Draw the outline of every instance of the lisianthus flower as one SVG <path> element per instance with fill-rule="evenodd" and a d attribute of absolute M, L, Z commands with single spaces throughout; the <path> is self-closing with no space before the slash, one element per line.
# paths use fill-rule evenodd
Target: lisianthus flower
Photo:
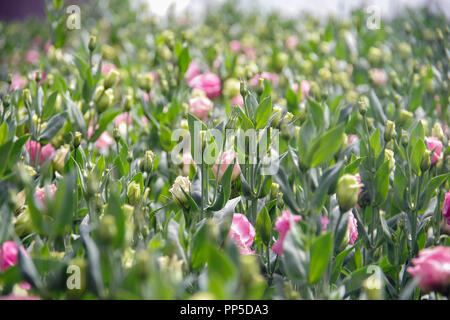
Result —
<path fill-rule="evenodd" d="M 35 141 L 31 141 L 31 139 L 29 139 L 26 143 L 25 145 L 26 151 L 27 149 L 32 165 L 35 161 L 35 157 L 39 157 L 39 165 L 41 165 L 46 161 L 51 158 L 54 153 L 55 153 L 55 149 L 54 148 L 50 143 L 42 147 L 40 143 Z"/>
<path fill-rule="evenodd" d="M 110 71 L 117 70 L 117 66 L 116 68 L 115 64 L 108 62 L 102 62 L 101 71 L 102 75 L 106 75 L 109 74 Z"/>
<path fill-rule="evenodd" d="M 207 120 L 208 116 L 208 112 L 213 108 L 213 102 L 209 99 L 206 97 L 194 97 L 189 100 L 189 111 L 201 120 Z"/>
<path fill-rule="evenodd" d="M 240 253 L 244 255 L 253 254 L 256 252 L 250 248 L 253 243 L 256 233 L 255 229 L 249 221 L 246 216 L 240 213 L 234 213 L 233 216 L 232 224 L 230 229 L 229 236 L 235 243 L 239 249 Z"/>
<path fill-rule="evenodd" d="M 241 171 L 238 161 L 237 157 L 237 153 L 233 151 L 225 151 L 222 155 L 221 160 L 220 158 L 212 168 L 213 174 L 220 184 L 223 175 L 231 163 L 236 159 L 233 170 L 231 180 L 233 181 L 240 175 Z M 218 165 L 220 165 L 218 175 L 218 177 L 216 177 Z"/>
<path fill-rule="evenodd" d="M 288 37 L 285 42 L 285 46 L 287 50 L 291 50 L 295 48 L 297 45 L 299 41 L 297 36 L 293 35 L 292 35 Z"/>
<path fill-rule="evenodd" d="M 10 267 L 15 266 L 18 262 L 19 249 L 14 241 L 5 241 L 0 247 L 0 272 L 3 272 Z M 19 286 L 28 291 L 31 287 L 30 284 L 26 282 L 21 282 Z M 24 255 L 28 256 L 28 255 L 24 248 L 20 246 L 20 249 Z"/>
<path fill-rule="evenodd" d="M 52 184 L 45 186 L 36 190 L 34 195 L 36 202 L 37 205 L 40 209 L 44 209 L 46 206 L 46 197 L 47 193 L 50 198 L 53 198 L 57 190 L 57 188 L 55 184 Z"/>
<path fill-rule="evenodd" d="M 37 50 L 31 49 L 26 53 L 26 57 L 25 59 L 28 63 L 35 64 L 39 59 L 39 52 Z"/>
<path fill-rule="evenodd" d="M 107 148 L 114 144 L 114 138 L 109 135 L 107 131 L 104 131 L 100 136 L 96 142 L 96 146 L 101 152 L 105 152 Z M 88 129 L 88 138 L 90 139 L 94 133 L 94 130 L 92 124 Z"/>
<path fill-rule="evenodd" d="M 306 80 L 302 80 L 300 83 L 300 88 L 302 95 L 302 100 L 305 100 L 306 96 L 308 96 L 310 91 L 311 86 L 309 82 Z M 293 83 L 291 87 L 291 88 L 294 92 L 298 92 L 298 85 L 297 83 Z"/>
<path fill-rule="evenodd" d="M 232 51 L 236 53 L 238 53 L 241 49 L 241 42 L 237 40 L 232 40 L 231 42 L 230 40 L 229 46 L 231 50 Z"/>
<path fill-rule="evenodd" d="M 192 80 L 197 76 L 200 74 L 198 63 L 194 61 L 191 61 L 185 73 L 185 77 L 189 86 L 192 87 L 191 84 Z"/>
<path fill-rule="evenodd" d="M 442 209 L 442 213 L 444 218 L 446 218 L 447 224 L 450 225 L 450 189 L 445 195 L 444 201 Z"/>
<path fill-rule="evenodd" d="M 357 221 L 352 212 L 350 212 L 349 215 L 348 219 L 349 237 L 349 245 L 353 245 L 357 239 L 358 236 Z"/>
<path fill-rule="evenodd" d="M 250 84 L 255 87 L 259 85 L 259 79 L 262 78 L 265 80 L 267 80 L 273 84 L 275 86 L 277 86 L 279 82 L 279 78 L 277 74 L 276 73 L 268 72 L 262 72 L 260 75 L 256 75 L 250 80 Z"/>
<path fill-rule="evenodd" d="M 187 84 L 193 88 L 198 88 L 202 90 L 206 93 L 207 97 L 211 99 L 221 96 L 221 82 L 219 77 L 215 74 L 211 72 L 206 73 L 197 75 Z"/>
<path fill-rule="evenodd" d="M 374 68 L 369 71 L 369 75 L 371 79 L 374 84 L 380 86 L 385 85 L 388 79 L 386 72 L 382 69 L 380 69 Z"/>
<path fill-rule="evenodd" d="M 244 107 L 244 100 L 241 94 L 239 94 L 237 95 L 230 100 L 231 105 L 236 105 L 240 107 Z"/>
<path fill-rule="evenodd" d="M 12 79 L 11 86 L 11 90 L 13 91 L 17 89 L 22 89 L 26 86 L 27 82 L 26 78 L 22 76 L 19 74 L 13 74 Z"/>
<path fill-rule="evenodd" d="M 326 231 L 327 229 L 327 227 L 330 221 L 328 217 L 325 216 L 321 216 L 321 231 Z"/>
<path fill-rule="evenodd" d="M 433 151 L 431 161 L 432 166 L 442 159 L 442 151 L 443 147 L 442 143 L 438 138 L 433 136 L 428 136 L 430 137 L 425 137 L 425 141 L 428 147 L 428 150 Z"/>
<path fill-rule="evenodd" d="M 296 223 L 302 220 L 302 216 L 298 215 L 291 214 L 289 210 L 283 210 L 281 216 L 277 217 L 275 224 L 275 230 L 279 232 L 279 238 L 272 247 L 272 250 L 277 254 L 281 256 L 283 253 L 283 243 L 286 236 L 291 227 L 291 222 Z"/>
<path fill-rule="evenodd" d="M 431 291 L 435 290 L 437 291 L 444 290 L 450 286 L 450 247 L 438 246 L 432 248 L 427 248 L 420 251 L 418 258 L 412 259 L 413 267 L 408 267 L 407 271 L 415 278 L 420 279 L 419 286 L 423 291 Z"/>

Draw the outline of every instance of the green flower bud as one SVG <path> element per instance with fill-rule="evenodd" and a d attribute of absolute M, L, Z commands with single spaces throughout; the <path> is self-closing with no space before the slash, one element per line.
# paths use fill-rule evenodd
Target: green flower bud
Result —
<path fill-rule="evenodd" d="M 428 170 L 431 166 L 431 151 L 427 149 L 423 153 L 421 161 L 420 166 L 421 171 L 424 172 Z"/>
<path fill-rule="evenodd" d="M 40 83 L 40 82 L 42 79 L 42 74 L 40 70 L 38 70 L 37 72 L 36 70 L 35 77 L 35 81 L 36 83 Z"/>
<path fill-rule="evenodd" d="M 82 135 L 79 131 L 75 132 L 73 140 L 73 146 L 75 149 L 79 147 L 81 143 L 82 139 Z"/>
<path fill-rule="evenodd" d="M 190 195 L 190 189 L 191 183 L 188 177 L 178 176 L 175 181 L 171 189 L 169 189 L 172 195 L 173 200 L 177 203 L 177 205 L 185 209 L 187 209 L 190 207 L 190 203 L 185 194 L 184 193 Z"/>
<path fill-rule="evenodd" d="M 91 35 L 89 39 L 89 41 L 88 48 L 90 52 L 93 52 L 95 49 L 97 45 L 97 39 L 95 35 Z"/>
<path fill-rule="evenodd" d="M 396 137 L 397 134 L 395 128 L 395 124 L 393 121 L 387 120 L 384 135 L 384 140 L 387 142 Z"/>
<path fill-rule="evenodd" d="M 355 176 L 350 174 L 345 174 L 339 178 L 337 185 L 337 199 L 342 212 L 346 212 L 355 206 L 358 199 L 358 194 L 360 186 Z"/>
<path fill-rule="evenodd" d="M 23 211 L 23 212 L 19 214 L 15 220 L 14 226 L 15 232 L 19 237 L 24 237 L 36 231 L 32 222 L 30 213 L 28 207 L 26 207 Z"/>
<path fill-rule="evenodd" d="M 12 84 L 12 80 L 13 76 L 10 72 L 8 75 L 7 82 L 9 86 Z"/>
<path fill-rule="evenodd" d="M 388 161 L 389 163 L 389 169 L 390 173 L 394 168 L 395 164 L 394 152 L 393 151 L 389 149 L 385 149 L 384 154 L 384 161 Z"/>
<path fill-rule="evenodd" d="M 121 137 L 119 129 L 117 127 L 113 129 L 113 137 L 116 142 L 118 142 L 119 141 Z"/>
<path fill-rule="evenodd" d="M 101 241 L 105 243 L 109 243 L 116 237 L 117 233 L 116 218 L 112 215 L 104 215 L 100 218 L 99 233 L 99 234 Z"/>
<path fill-rule="evenodd" d="M 137 273 L 139 277 L 139 278 L 144 279 L 151 273 L 151 270 L 152 258 L 149 252 L 144 250 L 141 250 L 136 253 L 136 263 L 135 265 Z"/>
<path fill-rule="evenodd" d="M 124 104 L 124 108 L 126 112 L 129 112 L 131 109 L 134 103 L 133 96 L 129 94 L 130 95 L 126 95 Z"/>
<path fill-rule="evenodd" d="M 363 116 L 366 114 L 369 106 L 369 99 L 365 96 L 361 96 L 358 101 L 359 109 L 360 114 Z"/>
<path fill-rule="evenodd" d="M 144 155 L 144 157 L 140 162 L 140 170 L 144 172 L 151 172 L 153 167 L 153 162 L 155 158 L 155 154 L 150 150 L 147 150 Z"/>
<path fill-rule="evenodd" d="M 105 90 L 98 100 L 94 100 L 96 103 L 97 111 L 100 113 L 102 113 L 113 104 L 114 100 L 114 93 L 112 89 L 110 88 Z"/>
<path fill-rule="evenodd" d="M 26 105 L 31 106 L 32 102 L 32 99 L 31 94 L 29 90 L 30 89 L 25 88 L 24 90 L 23 88 L 22 95 L 23 99 Z"/>
<path fill-rule="evenodd" d="M 399 118 L 398 122 L 401 127 L 405 127 L 409 126 L 410 123 L 413 117 L 413 114 L 410 112 L 404 109 L 403 108 L 400 112 Z"/>
<path fill-rule="evenodd" d="M 67 145 L 64 145 L 57 151 L 52 159 L 52 164 L 54 169 L 60 173 L 63 173 L 65 162 L 66 157 L 67 155 L 70 151 L 70 146 L 66 144 Z"/>
<path fill-rule="evenodd" d="M 120 73 L 116 70 L 111 70 L 107 75 L 104 81 L 104 84 L 105 88 L 110 88 L 114 86 L 119 79 L 120 77 Z"/>
<path fill-rule="evenodd" d="M 431 131 L 432 135 L 432 136 L 436 137 L 440 140 L 443 141 L 444 139 L 444 135 L 443 130 L 439 122 L 436 122 L 433 127 Z"/>
<path fill-rule="evenodd" d="M 6 108 L 8 108 L 10 105 L 10 98 L 9 94 L 6 94 L 3 99 L 2 102 L 3 106 Z"/>
<path fill-rule="evenodd" d="M 161 272 L 165 274 L 168 278 L 174 282 L 180 282 L 183 278 L 182 268 L 183 264 L 183 260 L 178 258 L 176 254 L 175 254 L 170 258 L 167 256 L 163 256 L 158 258 L 158 262 Z"/>
<path fill-rule="evenodd" d="M 381 50 L 380 49 L 375 47 L 371 47 L 369 50 L 368 55 L 369 62 L 373 64 L 379 64 L 382 60 L 383 55 Z"/>
<path fill-rule="evenodd" d="M 139 203 L 141 195 L 141 191 L 140 184 L 134 181 L 133 181 L 129 183 L 127 189 L 127 194 L 128 200 L 130 204 L 135 205 Z"/>
<path fill-rule="evenodd" d="M 271 186 L 270 197 L 271 200 L 273 200 L 277 198 L 279 191 L 279 184 L 273 182 Z"/>
<path fill-rule="evenodd" d="M 240 82 L 238 79 L 234 78 L 230 78 L 226 80 L 224 84 L 223 95 L 228 98 L 232 98 L 240 94 Z"/>

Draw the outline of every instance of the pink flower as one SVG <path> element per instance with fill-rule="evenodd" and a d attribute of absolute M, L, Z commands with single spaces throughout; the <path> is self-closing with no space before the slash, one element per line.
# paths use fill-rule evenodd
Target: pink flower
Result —
<path fill-rule="evenodd" d="M 128 121 L 128 125 L 132 125 L 132 118 L 131 114 L 127 113 L 128 112 L 123 112 L 116 116 L 116 117 L 114 120 L 114 125 L 118 127 L 119 125 L 123 123 L 127 123 L 127 119 Z"/>
<path fill-rule="evenodd" d="M 117 70 L 117 66 L 116 68 L 115 64 L 107 62 L 102 62 L 101 71 L 101 72 L 103 75 L 107 75 L 110 71 L 115 70 Z"/>
<path fill-rule="evenodd" d="M 200 74 L 198 65 L 195 61 L 191 61 L 185 73 L 185 77 L 189 86 L 191 87 L 191 83 L 194 78 Z"/>
<path fill-rule="evenodd" d="M 53 198 L 54 197 L 57 190 L 57 188 L 55 184 L 52 184 L 45 186 L 42 188 L 37 189 L 34 195 L 36 202 L 37 206 L 41 209 L 44 209 L 46 206 L 46 194 L 48 193 L 49 198 Z"/>
<path fill-rule="evenodd" d="M 218 175 L 218 180 L 220 184 L 222 177 L 226 170 L 232 162 L 236 159 L 232 174 L 231 181 L 233 181 L 240 175 L 241 171 L 238 161 L 237 157 L 237 153 L 233 151 L 225 151 L 222 155 L 221 162 L 220 160 L 212 167 L 213 174 L 216 178 L 218 163 L 220 164 Z"/>
<path fill-rule="evenodd" d="M 279 79 L 278 75 L 275 73 L 267 72 L 263 72 L 259 75 L 255 75 L 250 81 L 250 84 L 255 87 L 259 85 L 259 78 L 262 78 L 269 81 L 270 82 L 272 82 L 274 86 L 278 85 Z"/>
<path fill-rule="evenodd" d="M 213 102 L 209 99 L 206 97 L 197 96 L 189 100 L 189 111 L 201 120 L 207 120 L 208 116 L 208 111 L 210 111 L 213 107 Z"/>
<path fill-rule="evenodd" d="M 374 68 L 369 71 L 369 75 L 371 79 L 375 85 L 381 85 L 379 86 L 386 84 L 387 80 L 388 80 L 386 72 L 382 69 L 378 69 Z"/>
<path fill-rule="evenodd" d="M 248 45 L 246 46 L 244 46 L 243 49 L 244 54 L 246 55 L 248 59 L 252 60 L 256 59 L 256 52 L 254 48 L 252 46 Z"/>
<path fill-rule="evenodd" d="M 231 99 L 230 102 L 233 105 L 237 105 L 241 107 L 244 107 L 244 102 L 243 98 L 241 94 L 238 94 L 238 95 Z"/>
<path fill-rule="evenodd" d="M 279 238 L 272 247 L 272 249 L 276 254 L 281 256 L 283 253 L 283 243 L 286 236 L 291 227 L 291 222 L 296 223 L 302 220 L 302 216 L 292 214 L 287 210 L 283 210 L 281 216 L 277 217 L 275 224 L 275 230 L 279 232 Z"/>
<path fill-rule="evenodd" d="M 291 50 L 296 47 L 299 41 L 297 36 L 291 35 L 286 40 L 285 45 L 286 49 Z"/>
<path fill-rule="evenodd" d="M 445 195 L 444 203 L 443 204 L 442 213 L 445 218 L 446 218 L 448 226 L 449 224 L 450 226 L 450 189 Z"/>
<path fill-rule="evenodd" d="M 326 231 L 327 229 L 327 227 L 329 223 L 330 222 L 328 218 L 324 216 L 321 216 L 321 231 Z"/>
<path fill-rule="evenodd" d="M 16 265 L 18 262 L 19 249 L 14 241 L 5 241 L 0 248 L 0 272 L 4 271 L 8 268 Z M 21 282 L 19 285 L 25 290 L 31 289 L 30 283 L 25 282 Z M 25 256 L 28 256 L 28 254 L 24 248 L 20 246 L 20 249 Z"/>
<path fill-rule="evenodd" d="M 300 87 L 302 94 L 302 100 L 305 100 L 305 97 L 309 95 L 310 87 L 311 87 L 309 82 L 306 80 L 302 80 L 300 83 Z M 299 84 L 295 83 L 293 84 L 292 84 L 291 88 L 294 92 L 298 92 L 298 85 Z"/>
<path fill-rule="evenodd" d="M 240 51 L 241 49 L 241 42 L 237 40 L 232 40 L 231 42 L 230 40 L 229 46 L 231 50 L 232 51 L 236 53 Z"/>
<path fill-rule="evenodd" d="M 107 148 L 114 144 L 114 139 L 106 132 L 108 131 L 104 131 L 100 136 L 96 142 L 96 145 L 99 150 L 103 152 L 106 151 Z M 94 129 L 92 125 L 88 127 L 88 138 L 90 139 L 94 133 Z"/>
<path fill-rule="evenodd" d="M 26 57 L 25 59 L 28 63 L 35 64 L 39 59 L 39 52 L 33 49 L 31 49 L 26 53 Z"/>
<path fill-rule="evenodd" d="M 246 217 L 246 216 L 240 213 L 234 213 L 232 223 L 229 234 L 229 236 L 235 243 L 239 249 L 240 253 L 244 255 L 253 254 L 256 252 L 250 248 L 253 243 L 256 234 L 255 229 Z"/>
<path fill-rule="evenodd" d="M 19 74 L 13 74 L 12 79 L 11 86 L 11 90 L 21 89 L 25 87 L 27 83 L 27 82 L 26 78 L 25 78 Z"/>
<path fill-rule="evenodd" d="M 348 219 L 349 237 L 349 245 L 353 245 L 355 242 L 358 236 L 357 223 L 357 221 L 352 212 L 350 212 L 349 215 Z"/>
<path fill-rule="evenodd" d="M 450 247 L 436 246 L 437 247 L 424 249 L 419 252 L 419 257 L 411 260 L 415 267 L 408 267 L 407 271 L 415 278 L 420 279 L 419 286 L 422 290 L 427 291 L 446 289 L 450 284 Z"/>
<path fill-rule="evenodd" d="M 42 165 L 46 160 L 50 159 L 55 152 L 54 148 L 50 143 L 41 148 L 41 144 L 38 142 L 29 140 L 26 142 L 25 147 L 29 154 L 31 163 L 34 163 L 35 159 L 35 157 L 39 157 L 39 165 Z M 40 151 L 40 156 L 39 154 Z"/>
<path fill-rule="evenodd" d="M 0 296 L 0 300 L 40 300 L 40 298 L 35 296 L 29 295 L 23 296 L 19 296 L 12 294 L 11 294 L 4 296 Z"/>
<path fill-rule="evenodd" d="M 194 77 L 188 84 L 191 88 L 197 88 L 203 90 L 206 94 L 208 98 L 212 99 L 217 97 L 221 95 L 221 82 L 219 77 L 215 74 L 211 72 L 206 72 L 208 73 L 201 74 Z"/>
<path fill-rule="evenodd" d="M 433 136 L 428 136 L 430 137 L 425 137 L 425 141 L 427 145 L 429 150 L 433 152 L 431 163 L 433 165 L 437 163 L 438 161 L 442 159 L 442 150 L 443 148 L 442 143 L 438 138 Z"/>
<path fill-rule="evenodd" d="M 350 134 L 348 137 L 348 143 L 350 144 L 354 142 L 358 142 L 359 139 L 358 136 L 354 134 Z"/>

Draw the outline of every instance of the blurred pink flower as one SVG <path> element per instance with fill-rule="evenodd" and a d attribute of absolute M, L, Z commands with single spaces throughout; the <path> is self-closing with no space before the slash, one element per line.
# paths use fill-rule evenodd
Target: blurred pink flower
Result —
<path fill-rule="evenodd" d="M 250 81 L 250 84 L 255 87 L 259 85 L 259 79 L 262 78 L 269 81 L 270 83 L 271 81 L 273 85 L 277 86 L 279 81 L 279 78 L 277 74 L 275 73 L 267 72 L 263 72 L 259 75 L 255 75 Z"/>
<path fill-rule="evenodd" d="M 442 211 L 443 217 L 445 217 L 448 225 L 450 225 L 450 189 L 445 195 Z"/>
<path fill-rule="evenodd" d="M 128 125 L 132 125 L 132 115 L 126 112 L 123 112 L 116 116 L 116 117 L 114 120 L 114 124 L 117 128 L 120 124 L 125 123 L 126 123 L 128 119 Z"/>
<path fill-rule="evenodd" d="M 238 95 L 231 99 L 230 102 L 233 105 L 237 105 L 241 107 L 244 107 L 244 102 L 243 98 L 241 94 L 238 94 Z"/>
<path fill-rule="evenodd" d="M 348 137 L 348 143 L 350 144 L 354 142 L 358 142 L 359 139 L 358 136 L 354 134 L 350 134 Z"/>
<path fill-rule="evenodd" d="M 44 209 L 46 206 L 46 194 L 47 192 L 50 199 L 54 197 L 57 190 L 57 188 L 55 184 L 50 184 L 36 190 L 34 195 L 36 202 L 37 206 L 41 209 Z"/>
<path fill-rule="evenodd" d="M 420 251 L 418 258 L 412 258 L 413 267 L 408 267 L 407 271 L 415 278 L 420 279 L 419 286 L 422 290 L 427 291 L 439 290 L 447 288 L 450 284 L 450 247 L 437 246 L 433 248 L 427 248 Z"/>
<path fill-rule="evenodd" d="M 203 90 L 206 94 L 208 98 L 212 99 L 217 97 L 221 95 L 221 81 L 219 77 L 215 74 L 211 72 L 206 73 L 202 74 L 196 76 L 188 83 L 190 87 L 199 89 Z"/>
<path fill-rule="evenodd" d="M 286 40 L 285 45 L 286 49 L 290 50 L 294 49 L 297 45 L 299 41 L 297 36 L 291 35 Z"/>
<path fill-rule="evenodd" d="M 197 96 L 198 97 L 191 98 L 189 101 L 189 112 L 195 115 L 195 116 L 201 120 L 207 120 L 208 116 L 208 112 L 213 108 L 213 102 L 209 99 L 207 97 Z"/>
<path fill-rule="evenodd" d="M 237 153 L 233 151 L 225 151 L 222 155 L 222 156 L 221 160 L 218 160 L 212 169 L 213 173 L 213 175 L 217 178 L 216 176 L 217 172 L 218 164 L 220 164 L 218 175 L 218 182 L 220 183 L 223 175 L 231 163 L 236 159 L 233 170 L 232 174 L 231 181 L 233 181 L 240 175 L 241 171 L 238 161 L 237 157 Z"/>
<path fill-rule="evenodd" d="M 246 216 L 240 213 L 234 213 L 232 223 L 229 234 L 229 236 L 235 243 L 239 249 L 240 253 L 244 255 L 253 254 L 256 252 L 250 248 L 253 243 L 256 234 L 255 229 L 246 217 Z"/>
<path fill-rule="evenodd" d="M 0 247 L 0 272 L 4 271 L 8 268 L 16 265 L 18 262 L 19 249 L 14 241 L 5 241 Z M 31 285 L 26 282 L 21 282 L 19 285 L 25 290 L 31 290 Z M 20 250 L 25 256 L 29 256 L 25 249 L 21 245 Z"/>
<path fill-rule="evenodd" d="M 306 96 L 310 95 L 309 94 L 310 88 L 310 83 L 306 80 L 302 80 L 300 83 L 300 87 L 302 95 L 302 100 L 305 100 Z M 293 84 L 292 84 L 291 88 L 296 94 L 298 91 L 298 85 L 299 84 L 295 83 Z"/>
<path fill-rule="evenodd" d="M 353 245 L 355 242 L 358 236 L 357 223 L 357 221 L 352 212 L 350 212 L 349 215 L 348 219 L 349 237 L 349 245 Z"/>
<path fill-rule="evenodd" d="M 256 59 L 256 52 L 254 48 L 252 46 L 248 45 L 246 46 L 244 46 L 243 49 L 244 54 L 246 55 L 248 59 L 252 60 Z"/>
<path fill-rule="evenodd" d="M 185 175 L 189 175 L 190 167 L 191 163 L 194 167 L 195 168 L 197 168 L 197 166 L 192 157 L 191 153 L 189 152 L 185 152 L 182 157 L 183 165 L 183 172 Z"/>
<path fill-rule="evenodd" d="M 289 210 L 283 210 L 281 216 L 277 217 L 275 224 L 275 230 L 279 232 L 279 238 L 272 247 L 272 249 L 276 254 L 281 256 L 283 253 L 283 243 L 286 236 L 291 227 L 291 222 L 296 223 L 302 220 L 302 216 L 298 215 L 291 214 Z"/>
<path fill-rule="evenodd" d="M 240 51 L 241 49 L 241 42 L 237 40 L 232 40 L 231 42 L 230 40 L 229 46 L 231 50 L 232 51 L 236 53 Z"/>
<path fill-rule="evenodd" d="M 30 159 L 31 164 L 34 164 L 35 160 L 36 159 L 34 158 L 39 156 L 39 165 L 42 165 L 46 160 L 50 159 L 55 152 L 54 148 L 50 143 L 46 145 L 41 148 L 41 144 L 38 142 L 29 140 L 28 140 L 25 145 L 26 149 L 28 152 Z M 41 150 L 40 155 L 39 154 L 39 150 Z"/>
<path fill-rule="evenodd" d="M 4 296 L 0 296 L 0 300 L 40 300 L 40 298 L 35 296 L 29 295 L 23 296 L 19 296 L 12 294 L 11 294 Z"/>
<path fill-rule="evenodd" d="M 388 79 L 386 72 L 382 69 L 380 69 L 374 68 L 369 71 L 369 75 L 372 81 L 375 85 L 381 85 L 379 86 L 386 84 L 386 83 Z"/>
<path fill-rule="evenodd" d="M 326 231 L 327 229 L 327 227 L 329 223 L 330 222 L 328 217 L 322 216 L 321 217 L 321 231 Z"/>
<path fill-rule="evenodd" d="M 104 131 L 100 136 L 96 142 L 96 146 L 99 150 L 103 152 L 106 151 L 107 148 L 114 144 L 114 138 L 109 135 L 107 131 Z M 94 133 L 94 130 L 92 124 L 88 129 L 88 138 L 90 139 Z"/>
<path fill-rule="evenodd" d="M 429 150 L 432 151 L 434 150 L 432 157 L 431 162 L 432 165 L 436 164 L 438 161 L 442 159 L 442 151 L 443 147 L 442 143 L 438 138 L 433 136 L 428 136 L 430 137 L 425 137 L 425 141 L 427 145 Z"/>
<path fill-rule="evenodd" d="M 13 74 L 12 79 L 11 86 L 11 90 L 22 89 L 26 86 L 27 82 L 26 78 L 22 76 L 19 74 Z"/>
<path fill-rule="evenodd" d="M 107 62 L 102 62 L 101 71 L 101 72 L 103 75 L 107 75 L 110 71 L 115 70 L 117 70 L 117 66 L 116 68 L 115 64 Z"/>
<path fill-rule="evenodd" d="M 26 57 L 25 59 L 28 63 L 35 64 L 39 59 L 39 52 L 37 50 L 31 49 L 26 53 Z"/>
<path fill-rule="evenodd" d="M 200 74 L 199 70 L 198 63 L 194 61 L 191 61 L 185 73 L 185 77 L 189 86 L 191 87 L 191 83 L 194 78 Z"/>

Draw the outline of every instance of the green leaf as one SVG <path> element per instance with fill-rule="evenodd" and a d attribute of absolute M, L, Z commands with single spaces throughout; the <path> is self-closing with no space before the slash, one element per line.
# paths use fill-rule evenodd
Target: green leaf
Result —
<path fill-rule="evenodd" d="M 342 268 L 345 257 L 353 250 L 354 246 L 352 246 L 341 252 L 336 256 L 333 267 L 332 271 L 331 282 L 333 283 L 337 281 L 341 273 Z"/>
<path fill-rule="evenodd" d="M 312 284 L 320 280 L 323 274 L 326 270 L 331 259 L 333 251 L 333 234 L 329 232 L 322 235 L 316 239 L 312 245 L 311 250 L 311 259 L 309 273 L 309 282 Z"/>
<path fill-rule="evenodd" d="M 120 110 L 114 111 L 116 110 L 107 110 L 109 111 L 104 112 L 101 117 L 98 123 L 98 128 L 89 140 L 92 141 L 96 141 L 100 136 L 106 129 L 109 123 L 113 121 L 116 116 L 122 112 Z"/>
<path fill-rule="evenodd" d="M 414 147 L 416 144 L 418 140 L 424 140 L 425 134 L 425 132 L 421 121 L 419 121 L 414 127 L 411 132 L 409 142 L 409 146 L 410 146 Z"/>
<path fill-rule="evenodd" d="M 256 110 L 256 129 L 259 129 L 264 127 L 270 117 L 272 110 L 272 102 L 270 97 L 267 97 L 259 104 Z"/>
<path fill-rule="evenodd" d="M 422 100 L 424 92 L 424 87 L 422 83 L 421 85 L 420 85 L 413 89 L 411 96 L 410 109 L 412 111 L 414 111 L 422 104 Z"/>
<path fill-rule="evenodd" d="M 388 195 L 389 189 L 389 162 L 387 161 L 382 164 L 382 165 L 378 171 L 377 171 L 375 179 L 376 181 L 376 200 L 377 204 L 381 205 L 382 204 L 386 201 Z"/>
<path fill-rule="evenodd" d="M 270 242 L 271 230 L 271 220 L 268 212 L 265 206 L 264 206 L 257 216 L 256 223 L 255 227 L 264 244 L 268 246 Z"/>
<path fill-rule="evenodd" d="M 374 158 L 377 158 L 381 150 L 380 130 L 378 127 L 372 134 L 370 138 L 370 146 L 373 152 L 374 156 Z"/>
<path fill-rule="evenodd" d="M 180 69 L 181 76 L 182 74 L 183 76 L 188 68 L 188 67 L 191 60 L 189 53 L 189 47 L 184 47 L 181 51 L 180 56 L 179 54 L 178 62 Z"/>
<path fill-rule="evenodd" d="M 421 175 L 421 171 L 420 166 L 422 158 L 423 155 L 426 149 L 425 142 L 421 139 L 419 139 L 416 143 L 414 147 L 410 156 L 410 161 L 411 167 L 415 174 L 419 176 Z"/>
<path fill-rule="evenodd" d="M 13 146 L 13 141 L 11 140 L 7 142 L 0 146 L 0 177 L 6 169 L 10 159 L 10 153 Z"/>
<path fill-rule="evenodd" d="M 65 98 L 67 102 L 67 107 L 69 118 L 71 122 L 71 123 L 75 123 L 79 130 L 85 135 L 87 134 L 85 121 L 82 112 L 72 100 L 69 95 L 70 94 L 65 94 Z"/>
<path fill-rule="evenodd" d="M 283 269 L 286 275 L 290 279 L 295 280 L 306 279 L 307 275 L 307 255 L 303 248 L 302 242 L 300 238 L 300 234 L 295 226 L 291 226 L 291 229 L 289 230 L 283 243 L 283 254 L 281 258 Z"/>
<path fill-rule="evenodd" d="M 8 133 L 8 127 L 6 122 L 3 122 L 1 126 L 0 127 L 0 146 L 1 146 L 6 142 Z"/>
<path fill-rule="evenodd" d="M 385 115 L 381 104 L 374 90 L 372 89 L 371 89 L 369 97 L 370 97 L 371 106 L 372 106 L 371 110 L 373 110 L 374 115 L 380 122 L 384 123 L 387 121 L 387 117 Z"/>
<path fill-rule="evenodd" d="M 314 139 L 310 147 L 307 155 L 306 162 L 309 167 L 314 167 L 329 159 L 335 155 L 335 154 L 340 148 L 343 141 L 344 126 L 342 124 L 338 126 L 329 130 L 324 134 L 319 137 Z"/>
<path fill-rule="evenodd" d="M 324 127 L 325 122 L 324 117 L 324 112 L 323 108 L 320 104 L 313 100 L 309 98 L 307 100 L 309 104 L 309 111 L 311 112 L 316 128 L 320 128 Z"/>
<path fill-rule="evenodd" d="M 231 179 L 236 159 L 234 159 L 232 163 L 228 166 L 223 175 L 221 181 L 222 184 L 220 190 L 217 195 L 216 201 L 214 203 L 209 209 L 209 210 L 216 211 L 222 209 L 227 201 L 228 201 L 231 193 Z"/>
<path fill-rule="evenodd" d="M 40 141 L 47 141 L 52 139 L 59 131 L 64 124 L 66 119 L 66 114 L 64 113 L 60 113 L 51 117 L 48 122 L 47 125 L 40 135 L 38 139 Z"/>

